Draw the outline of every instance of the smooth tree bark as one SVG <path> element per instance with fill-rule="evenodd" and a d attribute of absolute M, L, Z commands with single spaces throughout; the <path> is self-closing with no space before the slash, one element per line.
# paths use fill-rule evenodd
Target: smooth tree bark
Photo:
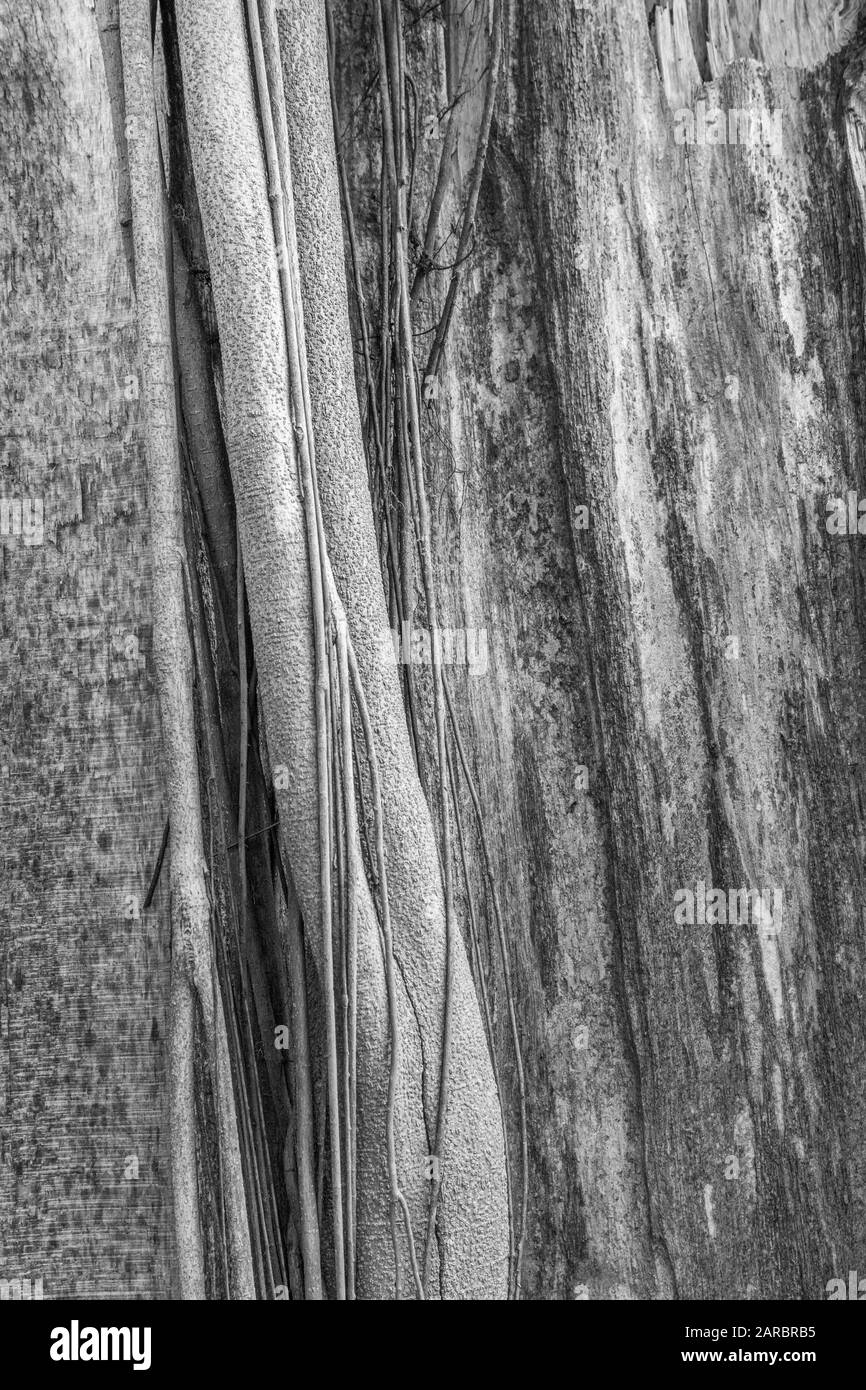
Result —
<path fill-rule="evenodd" d="M 149 35 L 166 218 L 159 302 L 175 357 L 174 432 L 189 598 L 175 637 L 187 645 L 187 789 L 197 788 L 214 949 L 256 1297 L 394 1297 L 396 1228 L 401 1297 L 418 1293 L 387 1135 L 422 1274 L 435 1156 L 442 1174 L 428 1297 L 506 1297 L 552 1298 L 824 1298 L 827 1282 L 864 1266 L 863 577 L 864 157 L 863 6 L 850 0 L 687 0 L 408 4 L 177 2 L 129 7 L 140 41 Z M 4 866 L 0 1277 L 44 1277 L 46 1295 L 177 1296 L 182 1181 L 194 1195 L 203 1256 L 196 1293 L 240 1297 L 229 1241 L 231 1176 L 204 1028 L 170 994 L 169 883 L 183 867 L 175 827 L 165 690 L 165 593 L 150 586 L 169 523 L 143 487 L 154 394 L 137 403 L 164 344 L 147 319 L 148 284 L 137 285 L 136 147 L 109 5 L 88 6 L 57 0 L 32 24 L 3 7 L 4 101 L 4 395 L 13 421 L 3 437 Z M 413 431 L 416 398 L 439 627 L 464 633 L 463 662 L 446 653 L 449 847 L 457 931 L 447 933 L 436 684 L 422 640 L 432 622 Z M 765 892 L 770 916 L 743 925 L 683 918 L 712 892 Z M 436 1151 L 448 978 L 453 1026 L 443 1145 Z M 43 543 L 17 529 L 12 499 L 44 500 Z M 411 620 L 408 666 L 384 660 L 383 633 Z M 168 1057 L 186 1059 L 185 1096 L 170 1133 Z M 169 808 L 172 833 L 151 909 L 142 907 Z M 396 1023 L 400 1082 L 389 1106 Z M 400 297 L 406 270 L 411 356 Z M 196 1151 L 178 1168 L 177 1133 Z"/>

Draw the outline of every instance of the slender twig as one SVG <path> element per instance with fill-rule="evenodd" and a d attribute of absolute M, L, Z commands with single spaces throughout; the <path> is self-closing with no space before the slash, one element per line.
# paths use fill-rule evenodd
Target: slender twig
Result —
<path fill-rule="evenodd" d="M 386 140 L 386 157 L 391 178 L 397 225 L 394 243 L 396 256 L 403 370 L 406 375 L 411 447 L 418 514 L 422 578 L 432 642 L 433 689 L 439 783 L 441 827 L 441 853 L 445 908 L 445 981 L 439 1093 L 436 1123 L 434 1155 L 439 1161 L 431 1186 L 424 1257 L 424 1287 L 426 1292 L 431 1270 L 432 1246 L 442 1182 L 442 1157 L 449 1090 L 449 1069 L 452 1034 L 453 993 L 452 982 L 452 953 L 455 947 L 451 847 L 448 798 L 441 642 L 433 571 L 429 508 L 426 496 L 420 426 L 420 413 L 415 373 L 408 274 L 404 237 L 406 221 L 404 173 L 398 159 L 395 124 L 390 108 L 383 0 L 376 0 L 376 29 L 380 66 L 381 99 Z M 388 10 L 390 28 L 399 22 L 399 2 Z M 392 72 L 391 87 L 396 86 Z"/>
<path fill-rule="evenodd" d="M 353 743 L 347 631 L 343 624 L 338 624 L 336 634 L 341 723 L 341 756 L 347 860 L 345 928 L 346 968 L 347 1088 L 346 1104 L 347 1118 L 347 1159 L 350 1217 L 353 1239 L 356 1219 L 357 1145 L 357 982 L 358 960 L 357 925 L 358 867 L 358 832 L 354 785 Z"/>
<path fill-rule="evenodd" d="M 158 885 L 165 856 L 169 841 L 170 821 L 167 816 L 164 827 L 161 842 L 147 891 L 142 906 L 141 910 L 146 911 L 150 908 Z"/>
<path fill-rule="evenodd" d="M 236 567 L 237 581 L 237 643 L 239 678 L 239 713 L 240 719 L 237 833 L 239 896 L 238 906 L 240 923 L 245 925 L 247 905 L 246 814 L 249 728 L 248 670 L 247 655 L 244 571 L 239 526 L 236 547 L 237 563 Z"/>
<path fill-rule="evenodd" d="M 354 217 L 339 127 L 339 118 L 337 106 L 335 67 L 335 41 L 331 0 L 326 0 L 326 13 L 328 36 L 329 83 L 337 163 L 339 174 L 343 213 L 345 220 L 361 336 L 366 386 L 372 421 L 377 460 L 382 466 L 382 442 L 380 422 L 372 371 L 369 328 L 361 276 Z"/>
<path fill-rule="evenodd" d="M 425 1293 L 417 1260 L 409 1210 L 399 1187 L 396 1156 L 395 1125 L 396 1094 L 400 1067 L 401 1047 L 389 899 L 384 847 L 384 816 L 379 769 L 372 727 L 363 686 L 352 646 L 347 641 L 345 650 L 349 673 L 362 726 L 367 753 L 373 811 L 375 842 L 379 882 L 380 923 L 385 944 L 385 970 L 391 1028 L 391 1052 L 386 1120 L 388 1163 L 391 1188 L 391 1228 L 395 1259 L 396 1298 L 400 1296 L 399 1280 L 400 1268 L 395 1222 L 398 1205 L 403 1215 L 409 1250 L 410 1260 L 417 1298 L 424 1299 Z"/>
<path fill-rule="evenodd" d="M 347 943 L 348 931 L 347 913 L 348 909 L 347 852 L 342 767 L 342 707 L 338 697 L 340 685 L 336 641 L 331 640 L 328 647 L 331 721 L 330 735 L 333 754 L 331 761 L 332 842 L 335 849 L 336 878 L 334 896 L 334 919 L 336 926 L 336 941 L 335 954 L 338 961 L 339 980 L 343 1119 L 346 1261 L 347 1300 L 355 1301 L 356 1247 L 354 1220 L 352 1156 L 355 1147 L 352 1125 Z"/>
<path fill-rule="evenodd" d="M 515 1006 L 515 998 L 509 953 L 482 808 L 457 721 L 447 680 L 443 679 L 443 686 L 451 724 L 460 762 L 473 805 L 482 847 L 485 869 L 493 907 L 504 977 L 507 1004 L 516 1064 L 520 1117 L 522 1180 L 521 1213 L 518 1231 L 514 1278 L 515 1297 L 520 1298 L 523 1249 L 525 1239 L 528 1198 L 528 1136 L 525 1076 Z"/>
<path fill-rule="evenodd" d="M 296 1133 L 295 1146 L 297 1165 L 300 1232 L 305 1297 L 306 1301 L 321 1301 L 323 1297 L 320 1242 L 320 1227 L 316 1189 L 313 1082 L 307 1005 L 306 966 L 298 906 L 290 889 L 277 836 L 272 841 L 284 899 L 285 933 L 291 1004 L 292 1042 L 295 1070 Z"/>
<path fill-rule="evenodd" d="M 487 158 L 489 140 L 500 76 L 503 42 L 502 0 L 494 0 L 493 27 L 493 45 L 487 89 L 470 186 L 456 258 L 456 263 L 451 275 L 445 306 L 428 360 L 424 380 L 436 376 L 453 314 L 462 269 L 473 233 L 479 195 Z"/>
<path fill-rule="evenodd" d="M 312 601 L 315 659 L 316 762 L 318 787 L 318 825 L 320 868 L 320 902 L 327 1059 L 327 1067 L 336 1297 L 344 1302 L 346 1290 L 336 1013 L 334 982 L 331 865 L 331 831 L 327 635 L 320 538 L 322 529 L 317 507 L 311 457 L 308 394 L 304 388 L 300 365 L 300 333 L 296 320 L 294 275 L 291 269 L 284 200 L 290 191 L 282 185 L 257 0 L 246 0 L 260 119 L 264 142 L 274 233 L 283 305 L 295 431 L 302 476 Z"/>
<path fill-rule="evenodd" d="M 507 1127 L 504 1108 L 486 974 L 481 957 L 478 928 L 471 882 L 468 867 L 458 793 L 457 781 L 451 753 L 449 748 L 449 775 L 462 870 L 466 891 L 469 925 L 469 934 L 476 989 L 482 1005 L 490 1056 L 502 1122 L 503 1143 L 505 1158 L 509 1229 L 509 1268 L 508 1287 L 511 1294 L 515 1262 L 515 1240 L 513 1208 L 512 1178 Z"/>
<path fill-rule="evenodd" d="M 410 295 L 414 304 L 425 278 L 433 266 L 441 212 L 453 177 L 453 169 L 459 135 L 459 125 L 456 118 L 459 105 L 466 92 L 464 84 L 470 61 L 473 57 L 483 25 L 477 25 L 465 50 L 458 81 L 458 95 L 451 101 L 448 111 L 448 122 L 440 157 L 435 187 L 428 216 L 423 245 Z"/>

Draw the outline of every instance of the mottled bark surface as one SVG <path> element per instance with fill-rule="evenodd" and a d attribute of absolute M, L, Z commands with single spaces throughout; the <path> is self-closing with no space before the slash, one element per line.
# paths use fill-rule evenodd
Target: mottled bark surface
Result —
<path fill-rule="evenodd" d="M 729 6 L 733 39 L 726 49 L 715 26 L 712 70 L 695 11 L 688 93 L 662 83 L 653 34 L 667 19 L 683 44 L 689 17 L 682 6 L 649 24 L 643 4 L 561 4 L 509 6 L 507 63 L 471 265 L 438 399 L 428 409 L 446 622 L 489 631 L 490 671 L 455 677 L 507 904 L 530 1093 L 532 1223 L 526 1291 L 531 1297 L 822 1297 L 827 1279 L 863 1262 L 863 854 L 862 539 L 827 535 L 824 500 L 862 486 L 862 230 L 847 150 L 843 95 L 857 13 L 806 42 L 786 6 Z M 340 66 L 346 154 L 372 298 L 378 243 L 370 150 L 376 119 L 361 100 L 371 69 L 362 47 L 363 16 L 344 7 Z M 676 925 L 673 895 L 703 879 L 708 885 L 782 890 L 781 932 Z M 779 145 L 677 145 L 676 110 L 697 104 L 779 114 Z M 427 124 L 446 105 L 445 66 L 433 26 L 417 28 L 409 66 L 421 87 L 419 170 L 435 166 L 444 125 Z M 498 1026 L 503 1077 L 514 1075 L 501 991 Z M 419 241 L 429 188 L 415 190 Z M 465 182 L 471 158 L 472 115 L 459 173 Z M 771 68 L 736 55 L 766 55 Z"/>
<path fill-rule="evenodd" d="M 114 143 L 94 14 L 84 3 L 50 3 L 24 13 L 6 4 L 0 14 L 0 160 L 0 244 L 3 248 L 0 497 L 41 502 L 45 533 L 31 545 L 6 524 L 0 543 L 0 686 L 2 693 L 0 952 L 0 1278 L 42 1278 L 45 1296 L 160 1298 L 172 1289 L 164 1049 L 168 972 L 167 916 L 161 894 L 150 913 L 140 911 L 162 830 L 157 711 L 149 675 L 151 652 L 147 505 L 137 424 L 137 360 L 133 305 L 117 219 Z"/>

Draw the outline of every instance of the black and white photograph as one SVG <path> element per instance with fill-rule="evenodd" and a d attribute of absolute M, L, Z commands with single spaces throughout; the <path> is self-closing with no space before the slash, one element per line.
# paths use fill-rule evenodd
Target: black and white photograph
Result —
<path fill-rule="evenodd" d="M 308 1329 L 303 1315 L 210 1306 L 255 1302 L 570 1302 L 569 1334 L 608 1362 L 644 1375 L 699 1363 L 825 1364 L 855 1332 L 851 1311 L 821 1306 L 866 1299 L 866 3 L 838 0 L 0 0 L 0 1332 L 18 1332 L 30 1372 L 168 1375 L 176 1329 L 268 1348 Z"/>

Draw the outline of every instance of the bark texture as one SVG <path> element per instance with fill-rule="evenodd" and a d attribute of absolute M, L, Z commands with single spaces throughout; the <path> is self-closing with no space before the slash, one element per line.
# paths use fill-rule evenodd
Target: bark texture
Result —
<path fill-rule="evenodd" d="M 507 0 L 503 72 L 472 244 L 437 383 L 427 384 L 424 430 L 442 624 L 486 632 L 488 667 L 447 673 L 483 811 L 505 918 L 527 1080 L 530 1213 L 522 1293 L 531 1298 L 823 1298 L 827 1280 L 866 1267 L 864 844 L 864 537 L 827 532 L 826 500 L 864 494 L 866 26 L 859 0 L 577 0 Z M 1 245 L 13 250 L 5 272 L 2 496 L 45 496 L 45 545 L 2 536 L 3 848 L 0 1276 L 45 1276 L 46 1292 L 164 1297 L 172 1287 L 163 1049 L 168 981 L 167 909 L 126 917 L 147 879 L 163 825 L 149 659 L 148 527 L 134 403 L 124 400 L 125 377 L 137 371 L 130 296 L 114 201 L 111 120 L 94 15 L 76 0 L 54 0 L 25 22 L 3 6 Z M 313 660 L 304 517 L 288 397 L 278 267 L 240 3 L 178 3 L 183 81 L 209 270 L 194 253 L 179 292 L 199 383 L 186 383 L 204 470 L 221 475 L 218 394 L 235 490 L 270 763 L 289 770 L 277 797 L 287 858 L 303 916 L 315 1048 L 321 1024 Z M 443 918 L 430 816 L 418 793 L 397 679 L 379 661 L 386 610 L 351 365 L 364 401 L 358 308 L 346 289 L 320 5 L 293 0 L 278 10 L 318 473 L 334 573 L 367 687 L 386 783 L 404 1055 L 399 1160 L 420 1241 L 440 1049 Z M 416 358 L 422 366 L 444 301 L 475 153 L 495 6 L 404 7 L 414 169 L 408 232 L 411 264 L 433 249 L 415 292 Z M 478 1012 L 460 953 L 458 1030 L 437 1291 L 447 1297 L 502 1293 L 502 1158 Z M 338 115 L 368 313 L 379 303 L 381 147 L 372 11 L 335 2 Z M 369 892 L 359 908 L 363 1090 L 358 1154 L 365 1237 L 361 1294 L 389 1296 L 393 1282 L 383 1144 L 388 1031 L 380 946 Z M 520 1183 L 515 1062 L 480 841 L 468 790 L 457 781 L 515 1181 Z M 775 929 L 678 924 L 674 895 L 699 885 L 780 893 Z M 233 593 L 232 524 L 204 487 L 224 593 Z M 429 681 L 419 668 L 420 785 L 436 786 Z M 442 143 L 449 172 L 437 237 L 425 238 Z M 217 393 L 206 385 L 218 325 Z M 122 1177 L 130 1154 L 141 1158 L 138 1182 Z M 768 138 L 741 133 L 764 114 Z M 458 876 L 461 924 L 470 903 Z"/>
<path fill-rule="evenodd" d="M 45 535 L 30 545 L 12 523 L 0 538 L 0 685 L 2 693 L 0 954 L 0 1278 L 43 1279 L 44 1296 L 164 1298 L 172 1288 L 165 1058 L 169 945 L 166 897 L 161 890 L 147 914 L 141 908 L 164 822 L 163 789 L 158 769 L 159 724 L 152 683 L 151 594 L 145 479 L 137 424 L 139 385 L 134 311 L 118 224 L 112 126 L 95 18 L 84 4 L 49 3 L 31 12 L 0 6 L 1 290 L 0 497 L 42 503 Z"/>
<path fill-rule="evenodd" d="M 863 986 L 862 555 L 857 538 L 827 535 L 824 500 L 862 485 L 862 136 L 847 131 L 843 97 L 857 111 L 857 6 L 782 6 L 713 5 L 707 33 L 698 7 L 554 3 L 508 6 L 507 65 L 462 310 L 439 392 L 429 407 L 442 585 L 452 623 L 489 630 L 488 676 L 455 681 L 508 907 L 530 1099 L 532 1217 L 526 1290 L 532 1297 L 821 1297 L 828 1277 L 862 1263 Z M 362 46 L 363 16 L 342 6 L 340 57 L 344 147 L 371 291 L 379 252 L 369 151 L 375 127 L 361 99 L 372 72 Z M 720 887 L 780 888 L 784 905 L 780 934 L 674 924 L 674 893 L 701 880 Z M 780 144 L 677 145 L 675 113 L 697 104 L 780 114 Z M 453 69 L 433 29 L 417 26 L 408 63 L 420 87 L 418 128 L 437 151 Z M 466 98 L 467 149 L 454 160 L 465 190 L 481 92 Z M 501 1002 L 497 1037 L 503 1077 L 514 1076 Z M 448 278 L 431 275 L 432 317 Z M 416 182 L 414 206 L 426 211 L 427 187 Z M 460 211 L 453 197 L 443 229 Z"/>

